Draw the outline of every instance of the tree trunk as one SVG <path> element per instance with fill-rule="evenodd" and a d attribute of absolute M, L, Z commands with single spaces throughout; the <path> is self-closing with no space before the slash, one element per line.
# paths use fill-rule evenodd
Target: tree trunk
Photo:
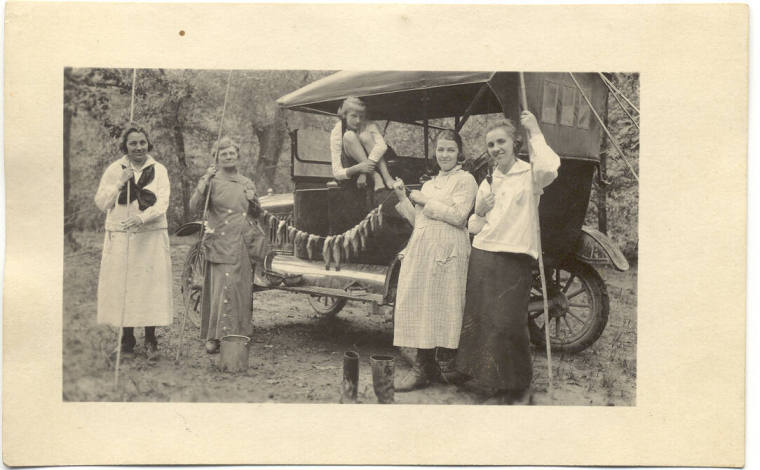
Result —
<path fill-rule="evenodd" d="M 72 112 L 69 107 L 64 104 L 63 135 L 63 179 L 64 201 L 64 242 L 69 245 L 72 249 L 76 250 L 80 247 L 74 238 L 73 231 L 74 226 L 72 218 L 73 210 L 70 199 L 70 139 Z"/>
<path fill-rule="evenodd" d="M 188 167 L 186 157 L 183 129 L 179 119 L 179 110 L 182 102 L 177 104 L 174 115 L 174 121 L 172 126 L 174 142 L 176 149 L 180 172 L 180 185 L 182 205 L 182 222 L 189 222 L 191 216 L 189 202 L 192 190 L 192 182 L 188 173 Z"/>
<path fill-rule="evenodd" d="M 262 125 L 256 123 L 252 123 L 253 131 L 257 138 L 259 143 L 259 154 L 256 163 L 256 177 L 259 183 L 265 187 L 258 188 L 260 193 L 265 194 L 267 189 L 274 186 L 274 180 L 281 151 L 286 132 L 285 117 L 281 109 L 276 108 L 272 122 Z"/>

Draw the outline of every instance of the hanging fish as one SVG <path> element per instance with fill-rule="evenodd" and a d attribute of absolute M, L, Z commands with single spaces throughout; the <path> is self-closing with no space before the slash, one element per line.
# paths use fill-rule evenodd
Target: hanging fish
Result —
<path fill-rule="evenodd" d="M 294 252 L 297 254 L 305 252 L 305 242 L 308 235 L 307 233 L 299 230 L 296 235 L 294 241 Z"/>
<path fill-rule="evenodd" d="M 362 221 L 357 227 L 357 237 L 359 241 L 360 252 L 365 250 L 367 245 L 367 241 L 366 222 Z"/>
<path fill-rule="evenodd" d="M 359 225 L 359 230 L 361 234 L 362 234 L 365 241 L 366 242 L 369 237 L 369 222 L 366 218 L 365 220 L 361 221 Z"/>
<path fill-rule="evenodd" d="M 340 266 L 342 255 L 342 245 L 343 239 L 342 241 L 343 235 L 338 235 L 334 237 L 332 245 L 332 257 L 335 264 L 335 270 L 338 271 L 340 270 Z"/>
<path fill-rule="evenodd" d="M 351 258 L 351 239 L 350 232 L 348 231 L 342 234 L 343 239 L 342 240 L 342 257 L 347 264 Z"/>
<path fill-rule="evenodd" d="M 354 254 L 357 256 L 361 253 L 360 246 L 360 237 L 358 225 L 350 230 L 350 238 L 351 248 Z"/>
<path fill-rule="evenodd" d="M 290 224 L 287 228 L 287 242 L 290 243 L 294 243 L 296 234 L 297 234 L 298 230 Z"/>
<path fill-rule="evenodd" d="M 284 245 L 287 240 L 287 230 L 288 226 L 285 220 L 279 221 L 277 232 L 277 245 Z"/>
<path fill-rule="evenodd" d="M 307 240 L 306 246 L 309 260 L 314 258 L 314 251 L 319 240 L 318 236 L 313 234 L 309 234 Z"/>
<path fill-rule="evenodd" d="M 377 215 L 378 228 L 382 228 L 383 224 L 383 219 L 382 204 L 379 208 L 378 206 Z"/>
<path fill-rule="evenodd" d="M 332 256 L 332 249 L 333 237 L 329 235 L 325 240 L 322 250 L 323 261 L 324 261 L 326 270 L 329 270 L 331 262 Z"/>
<path fill-rule="evenodd" d="M 369 223 L 370 229 L 373 233 L 377 230 L 378 226 L 377 213 L 377 209 L 374 209 L 370 214 L 369 219 Z"/>

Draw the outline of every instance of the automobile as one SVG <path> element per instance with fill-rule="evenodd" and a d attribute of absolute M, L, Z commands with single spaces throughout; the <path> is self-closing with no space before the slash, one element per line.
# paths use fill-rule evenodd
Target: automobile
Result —
<path fill-rule="evenodd" d="M 600 163 L 603 130 L 595 112 L 605 107 L 609 90 L 598 73 L 523 73 L 528 109 L 535 115 L 548 144 L 562 159 L 557 179 L 544 190 L 539 207 L 542 249 L 546 276 L 551 345 L 554 351 L 572 353 L 586 349 L 602 335 L 611 310 L 605 282 L 596 267 L 605 263 L 622 272 L 630 268 L 626 258 L 609 237 L 599 231 L 583 225 L 590 199 L 593 179 Z M 276 245 L 264 262 L 267 272 L 276 273 L 282 282 L 271 288 L 306 294 L 314 311 L 323 316 L 336 316 L 349 301 L 367 302 L 376 307 L 394 305 L 400 265 L 399 246 L 375 240 L 373 246 L 351 250 L 351 244 L 342 239 L 349 247 L 339 267 L 326 265 L 324 245 L 329 238 L 354 236 L 378 221 L 369 192 L 367 199 L 336 183 L 332 175 L 328 132 L 324 132 L 322 150 L 304 155 L 299 146 L 299 129 L 290 129 L 290 157 L 293 192 L 260 197 L 263 213 L 261 221 Z M 396 152 L 387 161 L 391 173 L 407 182 L 407 187 L 416 188 L 430 175 L 434 162 L 429 146 L 431 132 L 448 127 L 460 131 L 472 116 L 498 114 L 519 122 L 520 104 L 520 72 L 418 71 L 341 71 L 309 84 L 278 99 L 278 105 L 293 112 L 335 116 L 341 102 L 348 96 L 360 97 L 372 112 L 370 118 L 387 129 L 389 124 L 414 127 L 423 131 L 418 151 Z M 199 324 L 200 287 L 197 243 L 190 252 L 183 273 L 183 293 L 191 306 L 191 322 Z M 545 346 L 542 289 L 536 266 L 529 310 L 529 328 L 532 343 Z M 488 156 L 485 152 L 464 163 L 480 183 L 489 170 Z M 177 234 L 197 233 L 198 221 L 181 227 Z M 517 157 L 529 158 L 524 144 Z"/>

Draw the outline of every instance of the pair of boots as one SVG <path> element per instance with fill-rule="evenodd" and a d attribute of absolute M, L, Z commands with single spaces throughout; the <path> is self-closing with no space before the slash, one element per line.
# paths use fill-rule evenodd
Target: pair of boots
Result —
<path fill-rule="evenodd" d="M 146 354 L 149 360 L 157 360 L 159 355 L 157 344 L 157 339 L 155 335 L 155 326 L 145 326 L 145 346 Z M 134 327 L 124 327 L 121 342 L 121 349 L 122 355 L 132 356 L 134 353 L 134 347 L 136 344 L 136 339 L 134 335 Z"/>
<path fill-rule="evenodd" d="M 401 354 L 412 366 L 410 372 L 395 382 L 394 387 L 396 391 L 403 392 L 422 388 L 434 381 L 449 384 L 458 384 L 470 378 L 455 369 L 454 364 L 456 353 L 455 349 L 442 348 L 432 349 L 401 348 Z"/>

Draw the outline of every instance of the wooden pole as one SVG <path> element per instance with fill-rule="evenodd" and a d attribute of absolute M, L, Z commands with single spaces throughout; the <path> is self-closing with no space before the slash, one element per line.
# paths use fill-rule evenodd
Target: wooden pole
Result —
<path fill-rule="evenodd" d="M 134 105 L 135 99 L 136 77 L 136 68 L 133 68 L 132 85 L 131 95 L 130 114 L 129 123 L 133 122 L 134 116 Z"/>
<path fill-rule="evenodd" d="M 123 293 L 124 297 L 120 318 L 120 322 L 118 331 L 117 350 L 117 355 L 114 376 L 114 388 L 118 389 L 121 354 L 121 345 L 123 337 L 123 331 L 127 304 L 128 290 L 129 255 L 130 241 L 130 233 L 128 228 L 126 231 L 126 239 L 124 277 L 125 276 Z M 130 181 L 128 180 L 126 184 L 126 201 L 127 219 L 129 218 L 130 208 Z M 118 206 L 118 195 L 116 203 Z M 129 161 L 128 164 L 132 165 Z"/>
<path fill-rule="evenodd" d="M 600 231 L 606 235 L 608 230 L 607 221 L 607 195 L 606 180 L 607 158 L 604 152 L 600 152 L 600 164 L 598 169 L 599 173 L 598 196 L 598 226 Z M 604 119 L 604 124 L 608 126 L 608 100 L 605 100 Z M 605 134 L 603 134 L 602 148 L 604 147 L 604 143 L 607 138 Z"/>
<path fill-rule="evenodd" d="M 637 183 L 639 182 L 639 177 L 631 164 L 618 144 L 617 141 L 612 135 L 607 126 L 606 126 L 587 96 L 580 86 L 577 80 L 572 72 L 568 72 L 570 76 L 584 100 L 585 100 L 595 117 L 602 127 L 604 131 L 616 150 L 628 167 Z"/>
<path fill-rule="evenodd" d="M 125 262 L 124 269 L 124 287 L 123 292 L 124 298 L 120 318 L 120 322 L 118 331 L 117 348 L 117 355 L 114 374 L 114 389 L 118 388 L 121 354 L 121 347 L 127 303 L 128 291 L 129 255 L 130 241 L 130 232 L 127 228 L 126 233 Z M 134 115 L 135 90 L 136 86 L 136 68 L 133 68 L 131 97 L 130 110 L 130 118 L 129 122 L 132 123 Z M 129 219 L 130 213 L 130 179 L 126 183 L 126 218 Z M 131 168 L 131 163 L 128 159 L 129 168 Z M 118 205 L 118 195 L 117 197 L 116 205 Z"/>
<path fill-rule="evenodd" d="M 538 189 L 533 174 L 533 150 L 530 144 L 530 135 L 526 128 L 528 136 L 528 148 L 531 173 L 532 187 L 533 185 L 531 198 L 534 208 L 534 213 L 535 227 L 534 232 L 538 254 L 539 273 L 541 282 L 544 314 L 544 323 L 549 386 L 548 387 L 548 392 L 551 396 L 553 389 L 553 379 L 550 336 L 549 331 L 549 323 L 548 303 L 546 278 L 543 261 L 538 201 L 533 200 Z M 523 110 L 528 111 L 527 97 L 526 92 L 525 81 L 523 72 L 519 72 L 520 88 L 520 101 Z"/>

